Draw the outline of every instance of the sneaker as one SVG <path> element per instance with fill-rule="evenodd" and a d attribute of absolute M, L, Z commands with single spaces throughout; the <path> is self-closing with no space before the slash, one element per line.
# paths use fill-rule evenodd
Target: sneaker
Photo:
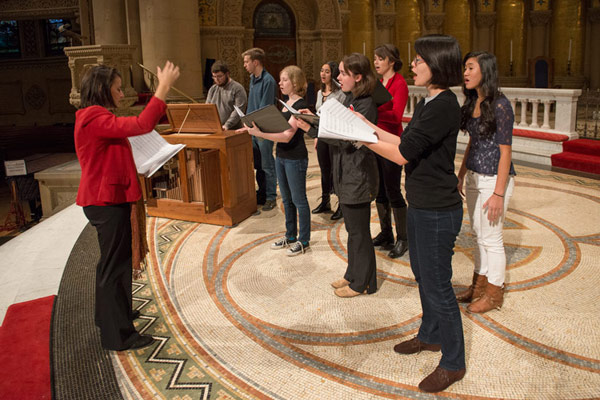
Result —
<path fill-rule="evenodd" d="M 276 201 L 277 200 L 266 200 L 266 201 L 262 208 L 263 211 L 269 211 L 275 208 L 277 204 Z"/>
<path fill-rule="evenodd" d="M 295 242 L 295 239 L 291 239 L 291 240 L 286 237 L 284 237 L 271 244 L 271 249 L 276 250 L 285 248 L 289 246 L 290 244 Z"/>
<path fill-rule="evenodd" d="M 308 249 L 310 245 L 308 243 L 304 244 L 299 241 L 296 241 L 295 243 L 291 245 L 289 249 L 287 251 L 287 256 L 295 256 L 299 254 L 304 254 L 306 250 L 307 249 Z"/>

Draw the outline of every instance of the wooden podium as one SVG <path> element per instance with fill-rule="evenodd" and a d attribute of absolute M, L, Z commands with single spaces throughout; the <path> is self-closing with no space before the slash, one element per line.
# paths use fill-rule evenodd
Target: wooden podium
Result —
<path fill-rule="evenodd" d="M 171 144 L 185 144 L 185 148 L 152 177 L 143 179 L 142 189 L 149 215 L 218 225 L 233 226 L 255 213 L 257 209 L 253 167 L 253 154 L 251 136 L 246 133 L 237 134 L 233 131 L 222 131 L 216 107 L 212 104 L 169 104 L 166 112 L 172 128 L 161 132 L 161 136 Z"/>

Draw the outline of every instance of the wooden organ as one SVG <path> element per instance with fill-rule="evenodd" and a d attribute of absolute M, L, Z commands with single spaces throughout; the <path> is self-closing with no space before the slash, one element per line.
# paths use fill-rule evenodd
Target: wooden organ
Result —
<path fill-rule="evenodd" d="M 167 114 L 171 128 L 161 132 L 161 136 L 171 144 L 183 144 L 187 146 L 150 178 L 144 178 L 142 188 L 149 215 L 218 225 L 233 226 L 255 213 L 257 209 L 253 167 L 253 157 L 251 136 L 246 133 L 237 134 L 233 131 L 222 131 L 216 106 L 212 104 L 168 104 Z"/>

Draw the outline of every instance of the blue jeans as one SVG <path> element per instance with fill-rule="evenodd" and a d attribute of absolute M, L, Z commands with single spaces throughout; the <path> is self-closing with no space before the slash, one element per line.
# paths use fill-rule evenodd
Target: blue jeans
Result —
<path fill-rule="evenodd" d="M 252 139 L 254 148 L 259 150 L 260 156 L 260 166 L 255 164 L 255 168 L 257 171 L 257 181 L 259 185 L 259 194 L 265 193 L 266 197 L 266 200 L 276 200 L 277 179 L 273 154 L 273 141 L 253 136 Z M 259 174 L 264 174 L 265 188 L 261 187 L 261 179 L 259 179 Z"/>
<path fill-rule="evenodd" d="M 304 159 L 294 160 L 277 157 L 275 163 L 282 201 L 285 213 L 286 233 L 286 238 L 295 238 L 304 244 L 309 243 L 310 239 L 311 225 L 311 217 L 310 210 L 306 194 L 306 178 L 308 163 L 308 159 Z M 299 223 L 299 236 L 297 236 L 298 232 L 298 221 Z"/>
<path fill-rule="evenodd" d="M 441 344 L 442 357 L 439 364 L 443 368 L 450 370 L 459 370 L 465 368 L 465 359 L 464 340 L 461 315 L 451 283 L 452 273 L 452 259 L 454 245 L 461 228 L 463 213 L 462 207 L 452 210 L 425 210 L 408 207 L 407 214 L 408 242 L 411 268 L 418 284 L 423 314 L 422 321 L 417 337 L 422 341 L 431 344 Z"/>

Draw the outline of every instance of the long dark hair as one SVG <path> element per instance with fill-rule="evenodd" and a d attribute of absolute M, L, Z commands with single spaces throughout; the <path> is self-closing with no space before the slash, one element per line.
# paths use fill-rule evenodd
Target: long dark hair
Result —
<path fill-rule="evenodd" d="M 351 73 L 354 75 L 362 75 L 362 79 L 358 81 L 352 90 L 352 93 L 355 98 L 372 95 L 376 84 L 376 79 L 371 67 L 371 63 L 367 57 L 360 53 L 354 53 L 345 56 L 342 61 L 344 64 L 345 73 Z"/>
<path fill-rule="evenodd" d="M 463 64 L 466 64 L 467 60 L 475 57 L 480 69 L 482 78 L 479 87 L 484 99 L 480 104 L 481 116 L 481 124 L 483 127 L 482 135 L 492 135 L 496 130 L 496 122 L 494 108 L 494 104 L 501 94 L 498 88 L 498 74 L 496 58 L 493 54 L 481 51 L 477 51 L 466 54 L 463 60 Z M 465 130 L 468 122 L 471 118 L 478 98 L 477 88 L 473 89 L 467 89 L 463 82 L 463 92 L 466 97 L 464 104 L 461 109 L 461 129 Z"/>
<path fill-rule="evenodd" d="M 114 108 L 118 106 L 114 103 L 111 91 L 111 87 L 116 77 L 121 77 L 116 68 L 103 65 L 99 65 L 91 68 L 86 72 L 82 80 L 80 94 L 81 108 L 97 105 L 107 108 Z"/>
<path fill-rule="evenodd" d="M 338 63 L 337 63 L 333 61 L 328 62 L 323 65 L 327 64 L 330 68 L 331 74 L 331 84 L 330 84 L 332 92 L 336 92 L 340 88 L 339 86 L 339 82 L 337 85 L 337 77 L 339 74 L 339 70 Z M 322 81 L 321 84 L 321 90 L 323 93 L 326 89 L 326 83 L 325 85 Z"/>

